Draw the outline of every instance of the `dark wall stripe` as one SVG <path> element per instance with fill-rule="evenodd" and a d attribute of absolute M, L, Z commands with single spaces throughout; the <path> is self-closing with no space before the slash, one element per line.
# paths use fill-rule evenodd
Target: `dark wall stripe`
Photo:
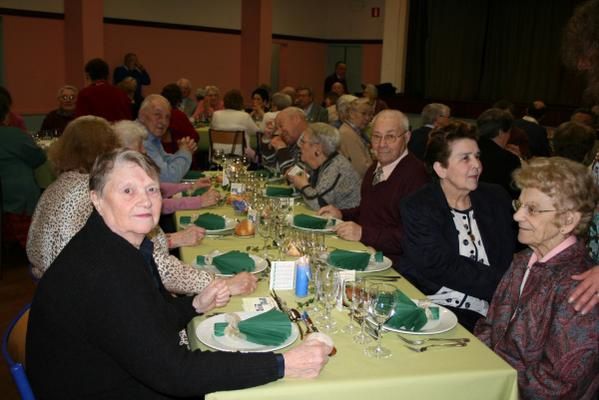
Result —
<path fill-rule="evenodd" d="M 200 26 L 183 24 L 169 23 L 105 17 L 102 21 L 109 24 L 146 27 L 151 27 L 155 28 L 205 32 L 235 35 L 240 35 L 242 30 Z M 279 34 L 272 34 L 272 39 L 321 43 L 326 44 L 382 44 L 382 39 L 327 39 L 307 37 Z M 56 13 L 35 11 L 4 8 L 0 8 L 0 15 L 5 15 L 27 17 L 53 19 L 64 19 L 64 13 Z"/>

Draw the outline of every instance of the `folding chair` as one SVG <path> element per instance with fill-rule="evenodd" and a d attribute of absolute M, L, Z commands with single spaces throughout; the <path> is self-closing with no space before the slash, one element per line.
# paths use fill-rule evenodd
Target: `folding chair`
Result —
<path fill-rule="evenodd" d="M 209 160 L 214 163 L 213 157 L 215 150 L 215 145 L 224 150 L 225 155 L 235 155 L 240 156 L 244 155 L 247 145 L 244 131 L 232 131 L 209 129 Z"/>
<path fill-rule="evenodd" d="M 25 358 L 25 346 L 30 304 L 27 304 L 18 314 L 16 318 L 10 323 L 7 329 L 4 333 L 2 343 L 2 354 L 8 365 L 11 374 L 19 392 L 23 400 L 31 400 L 35 399 L 32 391 L 24 368 Z"/>

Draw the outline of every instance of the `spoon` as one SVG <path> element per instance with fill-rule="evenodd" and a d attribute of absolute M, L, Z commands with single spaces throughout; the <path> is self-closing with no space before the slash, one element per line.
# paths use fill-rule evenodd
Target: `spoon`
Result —
<path fill-rule="evenodd" d="M 408 344 L 411 345 L 420 345 L 424 344 L 428 341 L 444 341 L 448 342 L 467 343 L 471 340 L 467 338 L 438 338 L 416 339 L 408 339 L 398 334 L 397 336 L 403 341 Z"/>
<path fill-rule="evenodd" d="M 467 343 L 463 342 L 457 342 L 453 343 L 437 344 L 432 344 L 425 346 L 417 348 L 418 347 L 413 347 L 408 345 L 404 345 L 404 346 L 413 351 L 418 353 L 423 352 L 427 350 L 432 347 L 466 347 Z"/>
<path fill-rule="evenodd" d="M 304 339 L 304 333 L 299 322 L 303 320 L 301 315 L 298 310 L 294 309 L 295 308 L 290 308 L 288 311 L 288 315 L 291 320 L 291 321 L 295 322 L 299 330 L 300 335 L 300 339 Z"/>

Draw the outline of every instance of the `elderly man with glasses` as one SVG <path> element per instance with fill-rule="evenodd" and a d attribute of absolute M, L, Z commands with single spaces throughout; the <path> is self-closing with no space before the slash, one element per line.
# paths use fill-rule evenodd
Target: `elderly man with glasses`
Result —
<path fill-rule="evenodd" d="M 78 90 L 76 87 L 69 85 L 65 85 L 58 90 L 57 98 L 59 107 L 47 114 L 42 123 L 41 130 L 57 131 L 58 134 L 62 134 L 67 124 L 74 119 Z"/>
<path fill-rule="evenodd" d="M 346 221 L 335 226 L 335 230 L 338 236 L 346 240 L 359 241 L 382 252 L 393 261 L 395 268 L 402 252 L 400 242 L 402 235 L 402 225 L 399 205 L 402 199 L 426 184 L 429 178 L 422 162 L 408 152 L 407 145 L 410 138 L 409 121 L 404 114 L 396 110 L 383 110 L 374 119 L 372 138 L 372 149 L 378 161 L 370 166 L 363 177 L 361 188 L 361 201 L 358 207 L 340 210 L 332 206 L 321 207 L 319 215 L 329 215 Z"/>

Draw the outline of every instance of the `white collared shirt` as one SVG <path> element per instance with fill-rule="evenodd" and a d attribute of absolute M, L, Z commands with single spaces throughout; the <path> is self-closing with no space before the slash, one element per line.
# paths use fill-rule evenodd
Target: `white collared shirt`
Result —
<path fill-rule="evenodd" d="M 522 119 L 529 122 L 539 125 L 539 122 L 533 117 L 526 115 L 528 116 L 524 116 Z"/>
<path fill-rule="evenodd" d="M 393 172 L 396 167 L 403 158 L 408 155 L 408 150 L 406 149 L 400 157 L 391 163 L 385 166 L 382 166 L 382 176 L 379 182 L 386 181 L 390 176 Z M 377 163 L 377 169 L 380 165 L 380 163 Z"/>

